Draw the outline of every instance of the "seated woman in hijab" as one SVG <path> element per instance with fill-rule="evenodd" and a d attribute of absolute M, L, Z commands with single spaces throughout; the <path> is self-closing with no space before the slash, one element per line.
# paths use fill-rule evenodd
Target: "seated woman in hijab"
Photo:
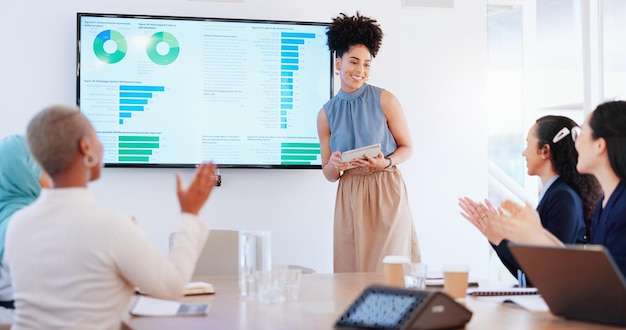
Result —
<path fill-rule="evenodd" d="M 13 294 L 10 275 L 4 257 L 5 236 L 7 226 L 12 215 L 18 210 L 29 204 L 36 199 L 42 188 L 50 188 L 50 179 L 32 156 L 28 148 L 25 136 L 14 134 L 0 139 L 0 255 L 0 306 L 9 309 L 13 309 Z M 0 322 L 12 321 L 5 319 L 4 313 L 0 313 Z"/>
<path fill-rule="evenodd" d="M 131 217 L 108 211 L 97 204 L 93 195 L 87 188 L 88 183 L 98 179 L 101 174 L 103 147 L 88 119 L 74 106 L 55 106 L 43 110 L 32 119 L 27 128 L 27 141 L 32 154 L 52 179 L 53 189 L 44 189 L 35 202 L 15 213 L 7 230 L 6 258 L 13 277 L 15 308 L 13 329 L 119 329 L 136 287 L 156 298 L 173 300 L 182 298 L 186 284 L 190 281 L 198 257 L 209 232 L 207 225 L 197 217 L 216 183 L 215 164 L 203 164 L 199 166 L 189 186 L 184 190 L 180 174 L 176 178 L 176 191 L 182 213 L 175 243 L 168 258 L 155 248 L 150 240 L 134 222 Z"/>

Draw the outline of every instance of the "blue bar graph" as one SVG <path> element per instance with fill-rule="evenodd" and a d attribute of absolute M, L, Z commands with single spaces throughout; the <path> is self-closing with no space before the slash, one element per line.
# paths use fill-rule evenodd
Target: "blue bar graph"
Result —
<path fill-rule="evenodd" d="M 120 111 L 144 111 L 144 106 L 135 106 L 125 105 L 121 105 L 119 108 Z"/>
<path fill-rule="evenodd" d="M 120 92 L 119 95 L 120 98 L 152 98 L 153 93 L 147 92 Z"/>
<path fill-rule="evenodd" d="M 298 51 L 298 49 L 299 49 L 297 45 L 282 45 L 281 48 L 282 51 Z"/>
<path fill-rule="evenodd" d="M 282 53 L 281 51 L 281 56 L 284 57 L 297 57 L 295 58 L 299 57 L 299 53 L 297 52 L 287 52 L 283 51 Z"/>
<path fill-rule="evenodd" d="M 119 85 L 119 119 L 118 123 L 122 125 L 126 123 L 125 119 L 133 118 L 133 112 L 141 112 L 145 111 L 147 106 L 153 101 L 155 96 L 154 93 L 165 91 L 165 86 L 147 85 Z"/>
<path fill-rule="evenodd" d="M 297 71 L 299 67 L 297 66 L 299 65 L 281 65 L 281 69 L 284 70 Z"/>
<path fill-rule="evenodd" d="M 316 37 L 315 33 L 311 33 L 293 32 L 281 32 L 281 37 L 286 38 L 297 38 L 304 39 L 308 38 L 313 39 Z"/>
<path fill-rule="evenodd" d="M 146 99 L 120 99 L 120 104 L 139 104 L 144 105 L 148 104 L 148 100 Z"/>
<path fill-rule="evenodd" d="M 300 47 L 306 47 L 306 39 L 314 39 L 317 37 L 315 33 L 297 32 L 281 32 L 281 44 L 280 49 L 281 53 L 280 66 L 281 73 L 280 86 L 280 115 L 281 129 L 286 129 L 288 118 L 287 116 L 288 110 L 293 110 L 294 106 L 294 85 L 297 81 L 297 75 L 300 63 Z"/>
<path fill-rule="evenodd" d="M 299 62 L 300 61 L 296 58 L 282 58 L 281 61 L 282 64 L 298 64 Z"/>
<path fill-rule="evenodd" d="M 161 92 L 165 91 L 165 87 L 163 86 L 149 86 L 129 85 L 120 85 L 120 91 L 138 91 L 157 92 Z"/>
<path fill-rule="evenodd" d="M 302 45 L 304 44 L 304 40 L 302 39 L 281 39 L 281 43 L 283 44 L 294 45 Z"/>

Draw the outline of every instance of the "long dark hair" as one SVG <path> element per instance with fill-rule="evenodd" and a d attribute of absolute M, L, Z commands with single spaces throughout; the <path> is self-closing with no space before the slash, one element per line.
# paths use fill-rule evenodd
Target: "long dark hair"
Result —
<path fill-rule="evenodd" d="M 609 161 L 614 172 L 617 174 L 621 181 L 626 181 L 626 101 L 611 101 L 599 105 L 590 116 L 589 125 L 592 130 L 592 135 L 594 139 L 601 138 L 605 138 Z"/>
<path fill-rule="evenodd" d="M 550 149 L 552 166 L 562 179 L 580 195 L 583 203 L 583 213 L 586 226 L 586 236 L 588 239 L 593 213 L 596 205 L 602 194 L 601 186 L 597 180 L 593 175 L 579 173 L 576 169 L 578 154 L 575 148 L 572 136 L 572 129 L 579 126 L 568 117 L 550 115 L 539 118 L 536 122 L 535 134 L 538 139 L 538 149 L 542 149 L 545 145 L 549 145 Z M 555 139 L 558 135 L 561 139 Z"/>

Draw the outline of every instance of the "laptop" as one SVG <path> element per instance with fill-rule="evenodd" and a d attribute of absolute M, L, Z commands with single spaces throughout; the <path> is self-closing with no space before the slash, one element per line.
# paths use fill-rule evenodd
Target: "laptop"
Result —
<path fill-rule="evenodd" d="M 620 326 L 626 326 L 626 282 L 621 272 L 606 249 L 601 245 L 567 245 L 563 247 L 533 246 L 510 243 L 510 250 L 526 274 L 543 298 L 553 314 L 569 319 Z"/>

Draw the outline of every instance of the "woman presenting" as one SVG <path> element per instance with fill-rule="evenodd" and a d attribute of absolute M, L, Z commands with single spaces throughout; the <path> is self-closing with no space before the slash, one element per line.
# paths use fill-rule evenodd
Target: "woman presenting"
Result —
<path fill-rule="evenodd" d="M 332 182 L 339 180 L 334 217 L 334 272 L 369 272 L 382 270 L 382 258 L 387 255 L 405 255 L 415 262 L 420 261 L 420 251 L 409 205 L 405 183 L 397 165 L 405 161 L 411 156 L 412 148 L 409 130 L 401 105 L 392 93 L 384 89 L 367 84 L 372 61 L 380 47 L 383 34 L 376 20 L 361 15 L 349 16 L 342 13 L 334 19 L 327 32 L 329 50 L 335 54 L 335 68 L 341 80 L 341 90 L 323 106 L 318 115 L 317 124 L 320 142 L 323 172 L 326 179 Z M 377 143 L 381 144 L 381 152 L 375 157 L 366 157 L 342 163 L 341 152 Z"/>

